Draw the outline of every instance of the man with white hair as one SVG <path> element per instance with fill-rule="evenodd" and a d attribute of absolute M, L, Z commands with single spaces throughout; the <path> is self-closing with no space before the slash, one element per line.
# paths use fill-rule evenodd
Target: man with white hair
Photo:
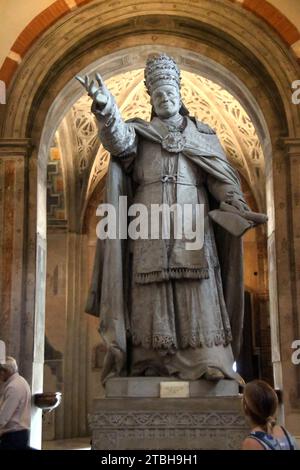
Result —
<path fill-rule="evenodd" d="M 12 357 L 6 357 L 5 363 L 0 363 L 0 382 L 2 382 L 0 390 L 0 450 L 7 449 L 25 449 L 28 447 L 31 411 L 31 395 L 30 388 L 26 380 L 19 375 L 16 360 Z"/>

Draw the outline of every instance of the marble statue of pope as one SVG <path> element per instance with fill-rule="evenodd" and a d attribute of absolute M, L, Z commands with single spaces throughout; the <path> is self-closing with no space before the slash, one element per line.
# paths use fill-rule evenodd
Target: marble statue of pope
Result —
<path fill-rule="evenodd" d="M 248 229 L 266 220 L 263 215 L 251 212 L 242 194 L 238 175 L 228 161 L 213 129 L 190 116 L 181 100 L 180 89 L 180 72 L 175 61 L 165 53 L 148 59 L 145 70 L 145 84 L 151 97 L 152 115 L 149 123 L 138 118 L 124 123 L 113 97 L 106 87 L 100 75 L 96 73 L 96 83 L 88 78 L 76 77 L 85 87 L 93 101 L 92 110 L 97 119 L 100 140 L 111 155 L 106 187 L 107 201 L 118 209 L 119 196 L 127 196 L 131 203 L 144 205 L 150 210 L 152 204 L 204 204 L 204 244 L 198 250 L 187 250 L 183 239 L 168 238 L 125 240 L 98 240 L 93 276 L 86 311 L 100 316 L 100 332 L 107 346 L 107 352 L 104 363 L 102 380 L 116 376 L 172 376 L 187 380 L 205 379 L 215 381 L 225 378 L 242 380 L 232 369 L 233 363 L 238 357 L 241 341 L 243 318 L 243 276 L 241 235 Z"/>

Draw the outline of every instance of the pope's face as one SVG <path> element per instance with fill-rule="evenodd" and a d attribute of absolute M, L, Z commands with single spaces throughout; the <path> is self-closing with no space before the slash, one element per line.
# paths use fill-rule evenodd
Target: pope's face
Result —
<path fill-rule="evenodd" d="M 152 92 L 151 97 L 151 102 L 154 108 L 156 115 L 161 118 L 167 118 L 171 117 L 175 115 L 179 112 L 181 104 L 180 94 L 178 89 L 174 86 L 170 85 L 162 85 L 157 88 Z"/>

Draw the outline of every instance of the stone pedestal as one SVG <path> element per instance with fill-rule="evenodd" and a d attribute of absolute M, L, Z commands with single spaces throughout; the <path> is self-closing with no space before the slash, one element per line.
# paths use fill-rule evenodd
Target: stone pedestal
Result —
<path fill-rule="evenodd" d="M 195 382 L 191 382 L 190 390 L 197 390 L 197 394 L 201 396 L 201 388 L 205 396 L 186 398 L 131 397 L 105 398 L 94 400 L 94 413 L 89 416 L 89 425 L 92 432 L 92 445 L 94 450 L 128 450 L 132 449 L 181 450 L 187 449 L 202 450 L 207 449 L 214 450 L 239 449 L 243 440 L 249 431 L 241 411 L 241 397 L 237 394 L 233 396 L 212 396 L 214 386 L 218 395 L 221 388 L 235 386 L 232 381 L 222 381 L 217 384 L 209 384 L 202 380 Z M 115 386 L 119 380 L 123 381 L 123 392 L 128 385 L 129 395 L 138 392 L 133 388 L 134 380 L 139 380 L 144 394 L 148 385 L 148 393 L 152 394 L 155 389 L 155 382 L 160 379 L 152 378 L 147 379 L 116 379 Z M 108 395 L 114 394 L 110 384 L 107 390 Z"/>
<path fill-rule="evenodd" d="M 220 380 L 217 382 L 210 382 L 206 380 L 184 381 L 169 377 L 127 377 L 125 378 L 115 378 L 107 380 L 105 387 L 105 396 L 108 398 L 158 398 L 162 397 L 161 392 L 161 385 L 169 385 L 170 394 L 169 398 L 185 398 L 177 391 L 180 384 L 187 385 L 188 393 L 186 396 L 187 398 L 224 397 L 237 396 L 239 391 L 237 382 L 230 380 Z M 174 391 L 171 390 L 174 383 Z"/>

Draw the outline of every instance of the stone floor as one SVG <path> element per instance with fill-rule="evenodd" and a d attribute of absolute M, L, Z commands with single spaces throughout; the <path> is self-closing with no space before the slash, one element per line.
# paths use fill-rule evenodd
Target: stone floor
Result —
<path fill-rule="evenodd" d="M 60 440 L 43 441 L 42 446 L 42 450 L 90 450 L 90 437 L 85 437 L 87 438 L 79 438 Z"/>

